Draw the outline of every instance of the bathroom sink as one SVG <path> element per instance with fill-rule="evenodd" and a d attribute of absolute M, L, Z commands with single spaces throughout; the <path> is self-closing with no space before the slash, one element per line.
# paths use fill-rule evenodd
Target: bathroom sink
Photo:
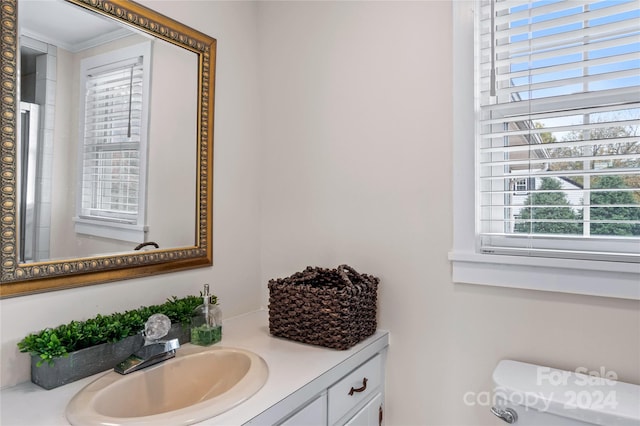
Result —
<path fill-rule="evenodd" d="M 267 380 L 268 368 L 263 359 L 253 352 L 240 349 L 220 347 L 214 348 L 203 348 L 187 344 L 180 349 L 175 358 L 133 373 L 122 375 L 112 371 L 102 376 L 78 392 L 67 405 L 66 416 L 72 425 L 154 425 L 161 424 L 184 425 L 195 423 L 215 416 L 245 401 L 259 390 Z"/>

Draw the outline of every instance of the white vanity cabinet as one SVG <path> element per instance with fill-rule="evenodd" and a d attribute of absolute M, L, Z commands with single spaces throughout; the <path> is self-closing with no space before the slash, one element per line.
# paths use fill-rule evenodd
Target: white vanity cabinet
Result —
<path fill-rule="evenodd" d="M 388 332 L 380 330 L 352 347 L 344 351 L 303 344 L 270 336 L 268 330 L 268 315 L 266 311 L 257 311 L 226 320 L 224 324 L 225 333 L 220 346 L 249 350 L 263 358 L 269 370 L 267 381 L 259 391 L 233 408 L 198 424 L 208 426 L 251 425 L 270 426 L 327 426 L 346 425 L 357 426 L 380 425 L 380 411 L 384 403 L 384 374 L 389 336 Z M 97 374 L 51 390 L 45 390 L 28 381 L 0 391 L 0 425 L 55 426 L 69 426 L 65 413 L 67 405 L 76 393 L 104 373 Z"/>
<path fill-rule="evenodd" d="M 270 423 L 282 426 L 338 426 L 342 425 L 361 426 L 379 426 L 383 424 L 384 379 L 384 370 L 386 351 L 383 350 L 354 368 L 355 369 L 339 371 L 339 377 L 309 401 L 294 409 L 290 413 L 285 415 L 284 420 Z M 269 410 L 263 414 L 263 421 L 255 419 L 250 424 L 268 424 Z M 333 369 L 340 370 L 340 365 Z"/>

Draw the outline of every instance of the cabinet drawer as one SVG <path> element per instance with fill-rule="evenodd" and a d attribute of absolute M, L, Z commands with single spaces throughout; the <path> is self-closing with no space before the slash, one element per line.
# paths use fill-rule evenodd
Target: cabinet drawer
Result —
<path fill-rule="evenodd" d="M 376 355 L 329 388 L 328 393 L 329 419 L 329 424 L 333 425 L 351 410 L 360 404 L 368 400 L 374 392 L 378 390 L 382 382 L 382 360 L 380 355 Z"/>

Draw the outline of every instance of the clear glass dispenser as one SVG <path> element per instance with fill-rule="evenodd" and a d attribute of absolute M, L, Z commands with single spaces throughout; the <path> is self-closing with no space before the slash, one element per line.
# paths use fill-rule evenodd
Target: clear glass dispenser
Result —
<path fill-rule="evenodd" d="M 209 293 L 209 285 L 205 283 L 203 294 L 203 304 L 197 307 L 194 312 L 191 322 L 191 343 L 202 346 L 208 346 L 221 341 L 222 333 L 222 313 L 220 307 L 216 304 L 211 303 L 211 297 Z"/>

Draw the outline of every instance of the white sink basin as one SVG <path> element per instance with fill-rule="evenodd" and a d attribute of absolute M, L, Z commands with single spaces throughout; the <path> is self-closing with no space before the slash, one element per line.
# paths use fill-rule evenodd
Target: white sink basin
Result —
<path fill-rule="evenodd" d="M 76 394 L 69 403 L 66 410 L 67 418 L 72 425 L 156 425 L 160 424 L 183 425 L 195 423 L 215 416 L 241 403 L 257 392 L 265 384 L 269 370 L 263 359 L 254 353 L 245 350 L 225 347 L 203 348 L 191 345 L 186 345 L 178 350 L 175 358 L 139 371 L 124 375 L 111 371 L 88 385 Z"/>

